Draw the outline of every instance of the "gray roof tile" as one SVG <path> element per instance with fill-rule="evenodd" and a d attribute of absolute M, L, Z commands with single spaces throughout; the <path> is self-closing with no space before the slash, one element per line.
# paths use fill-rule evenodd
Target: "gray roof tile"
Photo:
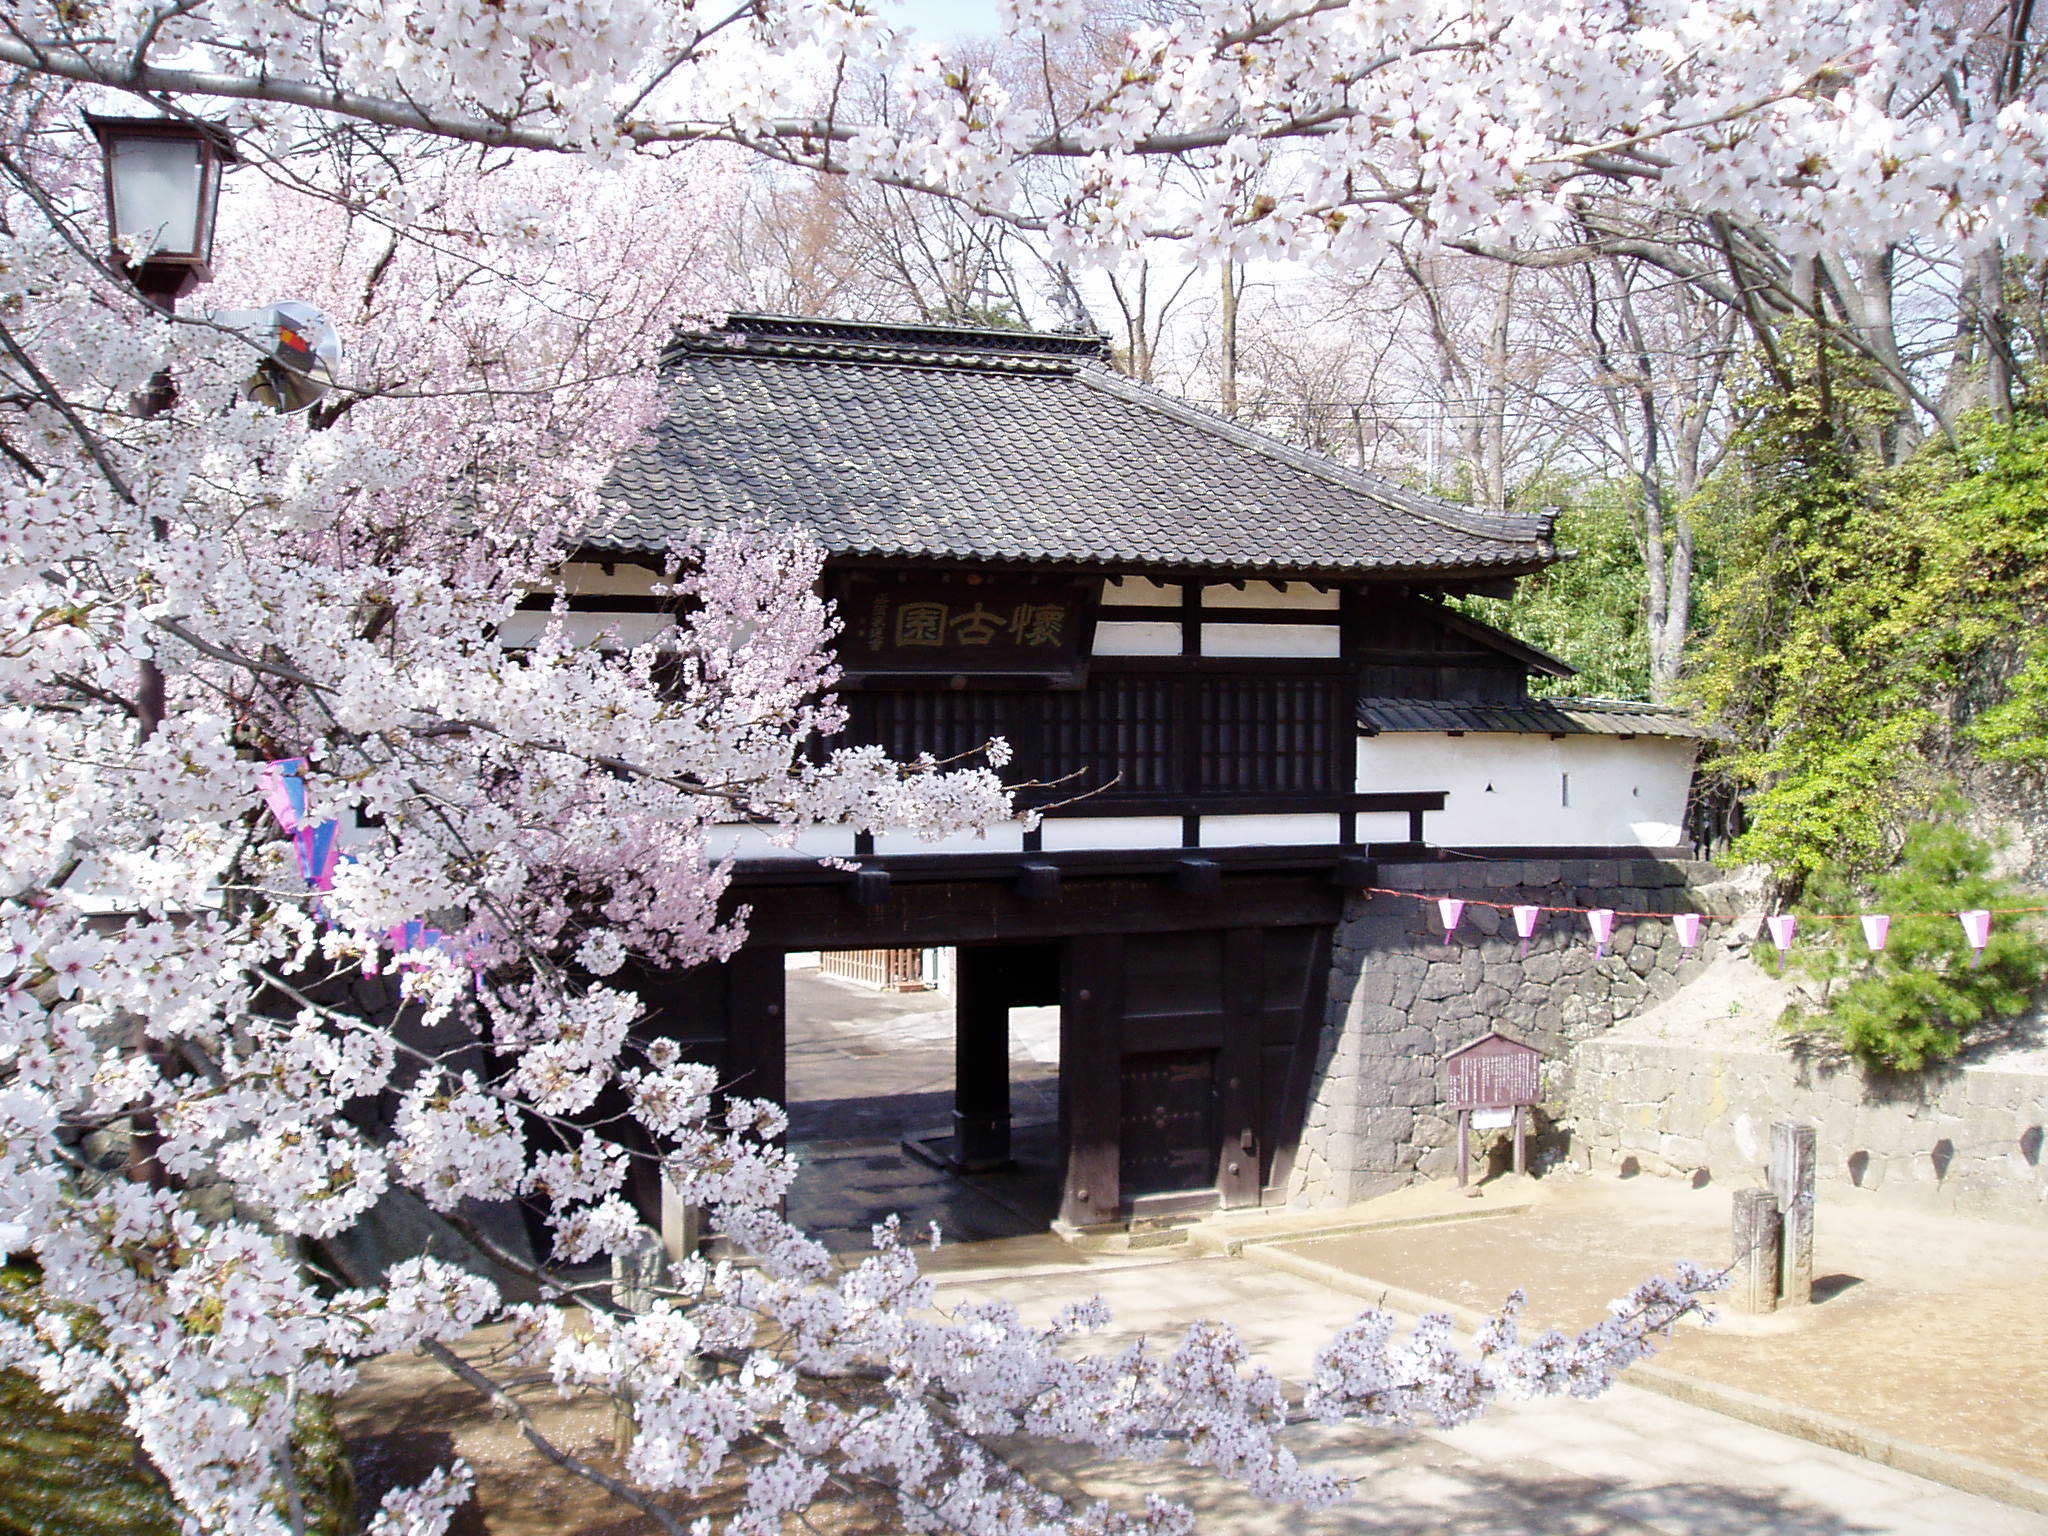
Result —
<path fill-rule="evenodd" d="M 651 553 L 748 521 L 809 527 L 835 555 L 1173 569 L 1322 573 L 1509 574 L 1538 568 L 1556 558 L 1548 519 L 1491 515 L 1437 501 L 1279 442 L 1121 377 L 1108 368 L 1102 338 L 735 316 L 718 331 L 682 337 L 673 356 L 670 410 L 650 443 L 622 459 L 607 489 L 608 521 L 586 541 L 595 549 Z"/>
<path fill-rule="evenodd" d="M 1359 725 L 1367 734 L 1410 732 L 1540 733 L 1569 735 L 1654 736 L 1694 739 L 1709 739 L 1714 733 L 1681 711 L 1641 701 L 1553 697 L 1515 705 L 1464 703 L 1363 696 L 1358 703 Z"/>

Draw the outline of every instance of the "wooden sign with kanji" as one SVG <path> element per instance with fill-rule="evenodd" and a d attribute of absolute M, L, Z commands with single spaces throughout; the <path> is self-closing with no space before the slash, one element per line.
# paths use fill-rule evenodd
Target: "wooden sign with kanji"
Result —
<path fill-rule="evenodd" d="M 1469 1135 L 1475 1111 L 1479 1113 L 1481 1126 L 1507 1124 L 1512 1132 L 1512 1170 L 1519 1175 L 1526 1170 L 1526 1109 L 1539 1101 L 1541 1051 L 1498 1032 L 1490 1032 L 1448 1053 L 1443 1060 L 1443 1088 L 1445 1107 L 1457 1111 L 1460 1188 L 1469 1182 Z M 1504 1112 L 1505 1120 L 1493 1118 Z"/>

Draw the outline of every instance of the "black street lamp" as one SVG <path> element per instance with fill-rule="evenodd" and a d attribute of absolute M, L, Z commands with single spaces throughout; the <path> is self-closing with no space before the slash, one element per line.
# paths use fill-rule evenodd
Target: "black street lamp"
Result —
<path fill-rule="evenodd" d="M 210 263 L 222 168 L 238 161 L 231 136 L 218 125 L 171 117 L 113 117 L 86 113 L 86 123 L 102 147 L 110 234 L 114 260 L 151 304 L 168 311 L 182 295 L 211 278 Z"/>

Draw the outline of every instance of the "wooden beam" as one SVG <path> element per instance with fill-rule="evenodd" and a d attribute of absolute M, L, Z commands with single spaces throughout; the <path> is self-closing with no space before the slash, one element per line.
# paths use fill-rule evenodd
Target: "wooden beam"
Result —
<path fill-rule="evenodd" d="M 1224 936 L 1223 1001 L 1225 1021 L 1217 1067 L 1221 1142 L 1215 1184 L 1225 1209 L 1258 1205 L 1261 1195 L 1259 1125 L 1259 1078 L 1265 980 L 1264 933 L 1258 928 L 1230 928 Z"/>
<path fill-rule="evenodd" d="M 1063 948 L 1060 1026 L 1061 1064 L 1061 1116 L 1066 1157 L 1060 1219 L 1081 1228 L 1115 1220 L 1121 1212 L 1120 1168 L 1123 939 L 1118 934 L 1088 934 L 1071 939 Z"/>
<path fill-rule="evenodd" d="M 1057 865 L 1043 862 L 1030 862 L 1020 866 L 1015 885 L 1020 896 L 1029 901 L 1049 901 L 1058 897 L 1061 887 L 1061 871 Z"/>

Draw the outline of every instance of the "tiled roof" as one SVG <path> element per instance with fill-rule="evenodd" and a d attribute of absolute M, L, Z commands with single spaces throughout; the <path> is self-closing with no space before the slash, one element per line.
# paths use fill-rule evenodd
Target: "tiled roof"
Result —
<path fill-rule="evenodd" d="M 1358 721 L 1364 733 L 1403 732 L 1539 733 L 1573 735 L 1646 736 L 1705 739 L 1713 733 L 1680 711 L 1640 701 L 1555 697 L 1514 704 L 1457 703 L 1364 696 L 1358 703 Z"/>
<path fill-rule="evenodd" d="M 1549 519 L 1491 515 L 1437 501 L 1284 444 L 1114 374 L 1101 337 L 734 316 L 720 330 L 681 337 L 673 357 L 669 412 L 650 444 L 622 460 L 607 491 L 609 521 L 587 541 L 593 549 L 650 553 L 747 521 L 808 526 L 838 556 L 1163 569 L 1500 576 L 1538 569 L 1555 558 Z"/>

